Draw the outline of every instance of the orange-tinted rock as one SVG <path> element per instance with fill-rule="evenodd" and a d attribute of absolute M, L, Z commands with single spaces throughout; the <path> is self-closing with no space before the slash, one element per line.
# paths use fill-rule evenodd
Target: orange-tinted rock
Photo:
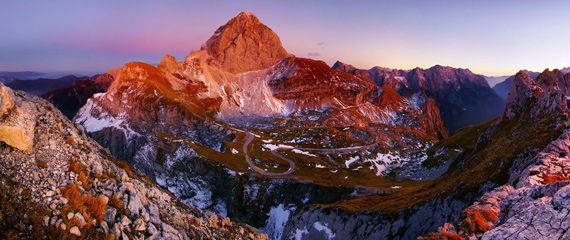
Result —
<path fill-rule="evenodd" d="M 367 79 L 359 77 L 332 69 L 325 62 L 301 58 L 288 58 L 277 65 L 278 72 L 268 83 L 275 97 L 281 100 L 294 102 L 298 109 L 317 108 L 331 106 L 348 107 L 370 102 L 377 87 L 375 83 Z"/>
<path fill-rule="evenodd" d="M 2 84 L 0 84 L 0 111 L 1 115 L 0 122 L 0 141 L 1 141 L 13 147 L 28 153 L 32 152 L 34 140 L 34 130 L 36 122 L 36 109 L 28 103 L 22 102 L 19 96 L 10 89 Z"/>
<path fill-rule="evenodd" d="M 256 16 L 248 12 L 242 12 L 227 23 L 217 29 L 212 37 L 207 42 L 202 45 L 202 49 L 204 50 L 212 57 L 211 64 L 219 66 L 223 70 L 232 73 L 239 73 L 267 68 L 277 63 L 284 58 L 289 57 L 289 55 L 283 47 L 277 34 L 268 27 L 260 22 Z"/>

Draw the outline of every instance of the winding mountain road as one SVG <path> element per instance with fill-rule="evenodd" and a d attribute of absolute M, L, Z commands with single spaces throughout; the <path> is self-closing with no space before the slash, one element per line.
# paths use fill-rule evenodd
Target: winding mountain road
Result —
<path fill-rule="evenodd" d="M 376 145 L 376 143 L 363 146 L 359 146 L 343 148 L 333 149 L 308 148 L 279 147 L 275 149 L 271 150 L 271 154 L 283 160 L 288 162 L 290 164 L 290 168 L 286 171 L 281 173 L 274 173 L 268 172 L 256 166 L 251 159 L 248 154 L 248 148 L 249 144 L 253 141 L 254 135 L 247 131 L 246 133 L 248 137 L 243 146 L 243 151 L 245 155 L 246 161 L 251 168 L 255 171 L 262 175 L 275 176 L 280 176 L 287 175 L 291 173 L 295 170 L 295 164 L 292 160 L 288 159 L 281 155 L 276 152 L 278 150 L 291 150 L 296 149 L 304 151 L 309 151 L 332 152 L 332 153 L 339 152 L 349 152 L 356 151 L 365 150 L 372 146 Z"/>
<path fill-rule="evenodd" d="M 281 173 L 275 173 L 267 172 L 263 169 L 260 168 L 256 166 L 255 165 L 251 159 L 248 154 L 248 146 L 254 138 L 254 135 L 249 132 L 245 132 L 248 136 L 247 140 L 246 141 L 243 146 L 243 151 L 245 155 L 246 161 L 251 168 L 257 172 L 263 175 L 274 176 L 278 176 L 287 175 L 293 172 L 295 167 L 295 163 L 289 159 L 286 158 L 274 152 L 279 149 L 279 148 L 272 150 L 271 153 L 275 156 L 281 159 L 286 161 L 290 164 L 290 168 L 286 171 Z"/>

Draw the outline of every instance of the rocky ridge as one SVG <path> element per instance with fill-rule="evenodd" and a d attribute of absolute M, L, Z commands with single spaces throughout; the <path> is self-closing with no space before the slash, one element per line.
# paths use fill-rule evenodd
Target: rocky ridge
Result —
<path fill-rule="evenodd" d="M 508 94 L 514 79 L 516 75 L 514 75 L 507 78 L 503 81 L 499 83 L 496 84 L 493 88 L 494 91 L 502 98 L 506 101 L 508 96 Z M 522 70 L 528 73 L 531 78 L 536 79 L 536 77 L 541 73 L 539 72 L 535 72 L 526 70 Z"/>
<path fill-rule="evenodd" d="M 72 119 L 80 108 L 86 104 L 87 100 L 97 93 L 105 93 L 120 71 L 120 67 L 110 69 L 107 73 L 98 76 L 94 79 L 90 78 L 83 79 L 73 83 L 69 86 L 52 90 L 40 96 L 47 100 L 63 113 L 67 118 Z"/>
<path fill-rule="evenodd" d="M 459 69 L 437 65 L 427 69 L 416 68 L 408 71 L 375 67 L 368 70 L 362 69 L 358 69 L 350 65 L 337 61 L 332 68 L 361 76 L 366 77 L 372 80 L 379 85 L 389 85 L 400 94 L 403 96 L 408 96 L 415 93 L 422 92 L 437 103 L 442 118 L 452 134 L 464 126 L 485 122 L 501 114 L 503 110 L 504 102 L 500 97 L 495 94 L 488 84 L 483 76 L 474 74 L 469 69 Z"/>
<path fill-rule="evenodd" d="M 39 96 L 51 90 L 68 86 L 77 81 L 88 78 L 89 77 L 79 77 L 72 75 L 61 77 L 56 79 L 46 78 L 41 78 L 30 80 L 15 80 L 5 84 L 12 89 L 24 91 L 34 95 Z"/>
<path fill-rule="evenodd" d="M 32 139 L 29 151 L 20 151 L 19 142 L 7 141 L 5 134 L 1 134 L 0 151 L 0 167 L 2 174 L 2 186 L 14 186 L 16 192 L 30 192 L 30 204 L 41 205 L 46 212 L 38 212 L 31 219 L 43 225 L 44 235 L 53 236 L 71 236 L 93 238 L 102 238 L 106 236 L 116 239 L 140 238 L 161 239 L 215 239 L 224 238 L 247 239 L 262 239 L 267 237 L 250 226 L 233 221 L 225 217 L 209 212 L 202 212 L 181 203 L 173 196 L 148 179 L 134 171 L 128 164 L 115 160 L 108 151 L 86 136 L 82 129 L 68 120 L 48 102 L 21 92 L 15 92 L 0 84 L 0 95 L 3 119 L 3 124 L 11 123 L 27 137 Z M 21 124 L 31 120 L 35 124 Z M 31 238 L 41 237 L 42 232 Z M 31 113 L 26 116 L 20 113 Z"/>
<path fill-rule="evenodd" d="M 566 96 L 569 92 L 570 75 L 556 69 L 552 71 L 546 69 L 535 80 L 525 71 L 521 71 L 515 75 L 508 97 L 507 106 L 503 115 L 497 122 L 515 122 L 529 131 L 541 122 L 546 122 L 553 129 L 558 129 L 557 134 L 552 136 L 553 140 L 542 148 L 529 149 L 522 153 L 513 161 L 506 184 L 497 188 L 481 197 L 478 201 L 464 211 L 454 228 L 451 223 L 440 229 L 440 234 L 458 234 L 466 238 L 475 239 L 565 239 L 569 237 L 570 221 L 567 217 L 570 211 L 568 203 L 570 189 L 569 185 L 570 181 L 568 158 L 570 142 L 570 134 L 568 113 L 570 110 Z M 511 134 L 515 136 L 522 133 L 517 131 Z M 441 236 L 432 233 L 431 237 Z M 485 142 L 484 137 L 479 142 Z"/>

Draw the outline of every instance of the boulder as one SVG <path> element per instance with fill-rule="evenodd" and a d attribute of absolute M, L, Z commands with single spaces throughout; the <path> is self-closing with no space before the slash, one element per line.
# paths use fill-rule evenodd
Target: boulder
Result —
<path fill-rule="evenodd" d="M 74 227 L 71 227 L 69 231 L 71 232 L 69 233 L 77 236 L 81 236 L 81 232 L 77 226 L 72 226 Z"/>

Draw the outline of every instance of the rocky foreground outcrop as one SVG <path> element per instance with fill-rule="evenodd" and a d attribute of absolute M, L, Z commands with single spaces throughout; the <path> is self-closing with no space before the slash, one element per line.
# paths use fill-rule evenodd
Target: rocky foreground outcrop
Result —
<path fill-rule="evenodd" d="M 0 224 L 5 238 L 9 234 L 15 234 L 25 238 L 63 238 L 68 237 L 125 239 L 132 238 L 161 239 L 267 239 L 266 235 L 247 225 L 233 221 L 221 215 L 197 210 L 182 203 L 175 197 L 135 171 L 126 163 L 115 160 L 109 152 L 87 137 L 81 127 L 76 126 L 46 101 L 22 92 L 15 92 L 0 84 L 0 100 L 2 127 L 6 125 L 22 133 L 26 141 L 13 141 L 13 134 L 7 135 L 5 131 L 0 131 L 0 188 L 9 190 L 0 200 L 3 204 L 9 203 L 15 207 L 8 208 L 5 204 L 0 207 L 0 216 L 14 216 L 4 221 L 17 223 L 10 225 Z M 20 206 L 26 214 L 19 214 L 14 209 Z M 30 215 L 28 209 L 40 209 Z M 21 124 L 22 120 L 31 124 Z"/>
<path fill-rule="evenodd" d="M 34 134 L 34 130 L 36 123 L 35 116 L 37 112 L 34 108 L 30 107 L 28 103 L 17 101 L 17 95 L 14 95 L 11 89 L 1 84 L 0 85 L 0 113 L 3 115 L 0 119 L 0 141 L 4 142 L 20 150 L 28 153 L 32 153 Z"/>

